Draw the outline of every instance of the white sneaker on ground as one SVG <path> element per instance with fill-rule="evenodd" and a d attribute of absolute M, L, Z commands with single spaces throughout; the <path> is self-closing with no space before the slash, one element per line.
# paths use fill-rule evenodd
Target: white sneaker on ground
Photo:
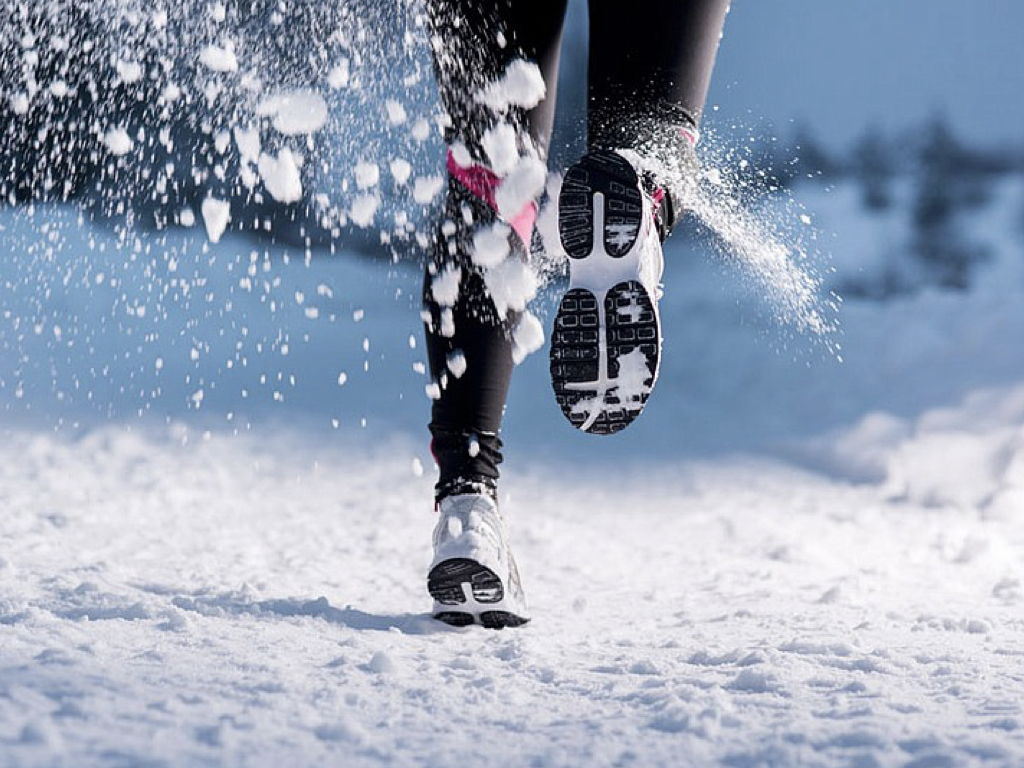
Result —
<path fill-rule="evenodd" d="M 434 557 L 428 576 L 428 591 L 434 599 L 433 615 L 439 620 L 455 626 L 466 626 L 476 623 L 492 629 L 520 626 L 530 620 L 515 562 L 508 545 L 504 523 L 493 499 L 488 494 L 465 494 L 446 497 L 439 504 L 439 519 L 433 535 Z"/>
<path fill-rule="evenodd" d="M 566 173 L 559 197 L 558 216 L 560 239 L 569 259 L 570 285 L 560 304 L 551 338 L 550 365 L 552 384 L 560 407 L 573 426 L 593 434 L 612 434 L 625 428 L 642 412 L 657 378 L 662 348 L 658 304 L 664 260 L 655 216 L 658 204 L 644 189 L 635 167 L 620 153 L 602 150 L 588 153 Z"/>

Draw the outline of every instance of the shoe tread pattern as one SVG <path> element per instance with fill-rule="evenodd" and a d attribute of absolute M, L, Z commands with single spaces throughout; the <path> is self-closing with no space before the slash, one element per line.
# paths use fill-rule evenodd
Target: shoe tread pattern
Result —
<path fill-rule="evenodd" d="M 598 193 L 603 195 L 605 217 L 603 238 L 606 252 L 614 258 L 620 258 L 631 249 L 638 235 L 643 211 L 643 203 L 636 173 L 628 161 L 616 153 L 608 151 L 595 151 L 586 155 L 565 174 L 559 196 L 559 232 L 562 244 L 569 257 L 575 259 L 586 258 L 593 251 L 594 233 L 593 197 Z M 632 233 L 631 237 L 623 237 L 623 232 Z"/>
<path fill-rule="evenodd" d="M 465 606 L 466 600 L 462 585 L 468 584 L 474 599 L 480 605 L 495 604 L 504 598 L 504 589 L 499 578 L 489 569 L 471 559 L 456 558 L 441 562 L 433 568 L 428 576 L 428 591 L 435 601 L 451 608 L 435 613 L 434 618 L 452 626 L 463 627 L 479 623 L 487 629 L 499 629 L 522 626 L 529 620 L 508 611 L 498 610 L 481 611 L 478 615 L 464 610 L 458 610 L 458 606 Z"/>
<path fill-rule="evenodd" d="M 574 287 L 561 300 L 551 336 L 550 371 L 557 402 L 566 418 L 577 428 L 593 434 L 615 434 L 633 422 L 645 407 L 658 370 L 661 343 L 659 324 L 652 297 L 638 280 L 617 283 L 602 293 Z M 605 225 L 602 239 L 605 251 L 614 258 L 622 257 L 634 246 L 642 225 L 643 203 L 638 178 L 630 163 L 615 152 L 596 151 L 583 157 L 565 176 L 559 199 L 559 229 L 563 246 L 572 260 L 586 259 L 594 251 L 594 198 L 599 194 L 603 196 Z M 622 403 L 613 381 L 619 377 L 621 358 L 640 348 L 650 372 L 643 391 L 627 403 Z M 601 380 L 612 387 L 600 392 Z M 594 420 L 592 411 L 595 406 L 601 411 Z M 593 381 L 593 389 L 579 386 Z M 602 335 L 606 354 L 602 356 Z"/>
<path fill-rule="evenodd" d="M 551 376 L 557 403 L 568 420 L 577 428 L 592 434 L 613 434 L 626 428 L 640 415 L 649 398 L 660 360 L 660 333 L 652 300 L 639 281 L 630 281 L 614 285 L 604 296 L 607 379 L 619 379 L 620 359 L 639 348 L 650 372 L 638 397 L 627 403 L 621 401 L 618 388 L 611 388 L 602 394 L 600 415 L 586 428 L 591 409 L 586 406 L 599 396 L 598 385 L 602 365 L 598 328 L 600 316 L 597 310 L 597 299 L 589 291 L 574 289 L 564 297 L 556 317 L 550 352 Z M 593 389 L 572 386 L 595 382 Z"/>

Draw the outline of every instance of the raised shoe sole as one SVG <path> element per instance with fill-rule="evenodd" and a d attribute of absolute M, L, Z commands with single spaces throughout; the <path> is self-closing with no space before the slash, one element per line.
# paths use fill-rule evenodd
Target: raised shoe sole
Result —
<path fill-rule="evenodd" d="M 615 152 L 599 151 L 587 154 L 566 173 L 560 194 L 558 212 L 560 240 L 569 257 L 570 285 L 560 303 L 551 337 L 550 370 L 555 397 L 565 417 L 577 428 L 592 434 L 614 434 L 631 424 L 643 411 L 657 377 L 660 362 L 661 332 L 656 300 L 641 281 L 641 254 L 635 246 L 646 214 L 637 174 L 629 162 Z"/>

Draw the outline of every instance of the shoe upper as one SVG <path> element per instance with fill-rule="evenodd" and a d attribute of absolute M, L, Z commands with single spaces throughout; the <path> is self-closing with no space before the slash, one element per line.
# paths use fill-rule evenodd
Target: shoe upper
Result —
<path fill-rule="evenodd" d="M 439 502 L 438 508 L 439 518 L 433 533 L 434 564 L 446 559 L 465 558 L 474 560 L 493 570 L 497 568 L 507 573 L 508 548 L 504 523 L 493 499 L 487 494 L 461 494 L 446 497 Z"/>
<path fill-rule="evenodd" d="M 634 247 L 640 251 L 639 258 L 640 280 L 653 298 L 660 299 L 662 292 L 661 282 L 664 270 L 664 260 L 661 235 L 659 231 L 653 199 L 643 188 L 643 214 L 640 232 Z"/>
<path fill-rule="evenodd" d="M 502 583 L 509 605 L 521 615 L 525 615 L 525 604 L 518 571 L 509 547 L 505 523 L 492 497 L 488 494 L 462 494 L 444 497 L 438 504 L 439 518 L 433 533 L 434 556 L 431 569 L 446 560 L 465 559 L 478 563 L 493 572 Z"/>
<path fill-rule="evenodd" d="M 660 298 L 662 294 L 661 283 L 664 267 L 662 227 L 658 214 L 666 210 L 665 206 L 671 207 L 670 198 L 667 193 L 646 180 L 651 177 L 645 172 L 643 160 L 635 151 L 624 149 L 615 151 L 628 162 L 636 172 L 643 205 L 639 231 L 631 251 L 638 256 L 638 278 L 652 297 Z M 656 200 L 654 194 L 661 190 L 661 199 Z"/>

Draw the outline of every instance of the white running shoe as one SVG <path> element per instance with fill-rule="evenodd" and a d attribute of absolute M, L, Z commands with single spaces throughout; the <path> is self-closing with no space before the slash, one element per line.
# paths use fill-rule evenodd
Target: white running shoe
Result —
<path fill-rule="evenodd" d="M 656 204 L 644 190 L 635 167 L 620 153 L 602 150 L 588 153 L 566 173 L 559 197 L 558 216 L 560 239 L 569 259 L 570 276 L 569 289 L 561 301 L 551 337 L 550 364 L 552 383 L 560 407 L 573 426 L 593 434 L 612 434 L 625 428 L 642 412 L 658 376 L 661 348 L 660 322 L 657 305 L 664 262 L 656 218 Z"/>
<path fill-rule="evenodd" d="M 433 535 L 434 557 L 428 576 L 428 591 L 434 599 L 433 615 L 437 619 L 454 626 L 466 626 L 476 623 L 492 629 L 520 626 L 529 620 L 526 603 L 515 562 L 508 545 L 504 523 L 494 501 L 487 494 L 465 494 L 446 497 L 439 504 L 439 519 Z"/>

